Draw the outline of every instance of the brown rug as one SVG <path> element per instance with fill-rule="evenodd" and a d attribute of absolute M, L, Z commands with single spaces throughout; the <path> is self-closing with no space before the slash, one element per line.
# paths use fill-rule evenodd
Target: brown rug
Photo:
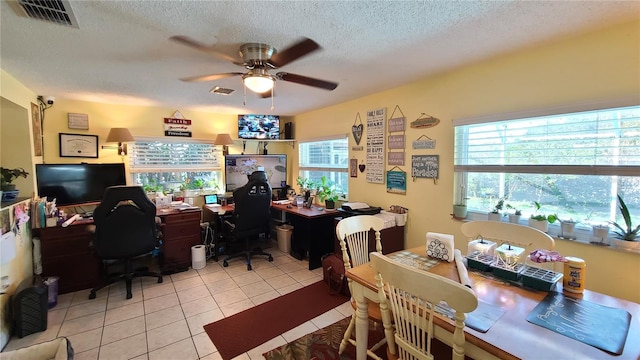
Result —
<path fill-rule="evenodd" d="M 290 343 L 284 345 L 262 354 L 268 360 L 325 360 L 336 359 L 345 360 L 356 359 L 355 347 L 350 344 L 348 344 L 343 354 L 338 354 L 339 346 L 351 317 L 346 318 L 315 332 L 306 335 Z M 436 339 L 433 339 L 431 349 L 435 359 L 442 360 L 452 360 L 452 348 Z M 368 343 L 370 347 L 384 337 L 383 329 L 380 325 L 376 328 L 372 321 L 370 322 Z M 378 349 L 375 354 L 386 360 L 386 344 Z M 474 360 L 466 356 L 465 356 L 465 360 Z M 355 333 L 351 335 L 355 338 Z"/>
<path fill-rule="evenodd" d="M 218 350 L 223 359 L 231 359 L 295 327 L 320 315 L 349 300 L 346 296 L 329 294 L 328 284 L 320 281 L 247 310 L 210 324 L 204 326 L 204 329 Z"/>

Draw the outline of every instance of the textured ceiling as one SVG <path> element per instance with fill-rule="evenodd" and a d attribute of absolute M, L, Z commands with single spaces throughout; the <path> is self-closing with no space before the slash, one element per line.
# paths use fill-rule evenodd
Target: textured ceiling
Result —
<path fill-rule="evenodd" d="M 5 0 L 0 3 L 1 20 L 0 67 L 39 95 L 99 102 L 188 108 L 225 113 L 271 113 L 290 115 L 342 102 L 398 86 L 463 65 L 592 29 L 638 17 L 640 6 L 638 1 L 332 1 L 72 1 L 71 6 L 80 28 L 72 28 L 18 16 Z M 172 35 L 183 35 L 213 46 L 217 51 L 236 56 L 240 45 L 249 42 L 263 42 L 282 50 L 303 37 L 312 38 L 323 48 L 277 70 L 338 82 L 337 90 L 328 91 L 284 81 L 277 82 L 273 112 L 270 98 L 262 99 L 247 91 L 246 105 L 239 76 L 203 83 L 186 83 L 177 79 L 197 75 L 230 72 L 244 72 L 243 68 L 211 55 L 169 40 Z M 208 93 L 216 85 L 237 90 L 227 96 Z"/>

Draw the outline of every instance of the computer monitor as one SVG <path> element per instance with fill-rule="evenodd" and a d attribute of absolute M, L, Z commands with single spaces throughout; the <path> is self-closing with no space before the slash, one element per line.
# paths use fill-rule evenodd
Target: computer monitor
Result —
<path fill-rule="evenodd" d="M 226 191 L 231 192 L 244 185 L 248 182 L 248 176 L 255 171 L 262 169 L 265 171 L 269 183 L 273 189 L 280 189 L 286 187 L 287 175 L 287 159 L 286 154 L 275 154 L 273 155 L 227 155 L 225 158 L 225 177 Z"/>

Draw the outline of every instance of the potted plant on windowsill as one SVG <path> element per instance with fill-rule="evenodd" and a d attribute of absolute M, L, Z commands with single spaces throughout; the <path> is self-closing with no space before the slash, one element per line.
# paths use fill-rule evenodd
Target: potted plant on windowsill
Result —
<path fill-rule="evenodd" d="M 509 222 L 512 223 L 518 224 L 521 216 L 521 210 L 519 210 L 514 206 L 510 204 L 508 204 L 507 203 L 506 208 L 514 211 L 514 213 L 508 215 L 509 219 Z"/>
<path fill-rule="evenodd" d="M 540 203 L 536 201 L 534 205 L 536 209 L 534 214 L 529 218 L 529 226 L 537 229 L 543 232 L 547 232 L 549 223 L 553 223 L 559 218 L 554 214 L 551 215 L 537 214 L 541 207 Z"/>
<path fill-rule="evenodd" d="M 613 241 L 616 246 L 624 249 L 636 251 L 640 250 L 640 225 L 633 227 L 631 216 L 628 208 L 621 196 L 618 194 L 617 196 L 619 204 L 618 208 L 624 220 L 624 226 L 613 221 L 609 223 L 615 227 Z"/>
<path fill-rule="evenodd" d="M 12 183 L 16 179 L 20 177 L 26 178 L 30 174 L 22 168 L 17 168 L 11 169 L 0 167 L 0 189 L 2 192 L 2 201 L 8 201 L 13 200 L 17 197 L 19 192 L 16 188 L 16 185 Z"/>
<path fill-rule="evenodd" d="M 503 208 L 504 203 L 504 199 L 499 199 L 493 209 L 489 214 L 488 212 L 488 220 L 495 221 L 501 221 L 502 214 L 500 213 Z"/>
<path fill-rule="evenodd" d="M 466 219 L 467 215 L 467 209 L 466 200 L 468 200 L 468 198 L 463 196 L 465 196 L 464 185 L 460 185 L 460 191 L 459 193 L 460 197 L 459 201 L 455 204 L 453 206 L 453 217 L 456 219 Z"/>
<path fill-rule="evenodd" d="M 319 200 L 324 201 L 326 209 L 335 209 L 335 203 L 339 198 L 339 194 L 335 191 L 335 187 L 332 181 L 328 180 L 325 176 L 322 176 L 320 182 L 317 186 L 317 195 Z"/>

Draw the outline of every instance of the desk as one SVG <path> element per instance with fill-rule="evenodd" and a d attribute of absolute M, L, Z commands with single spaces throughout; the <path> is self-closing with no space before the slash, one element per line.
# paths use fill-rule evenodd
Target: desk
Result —
<path fill-rule="evenodd" d="M 624 309 L 632 315 L 630 328 L 622 355 L 616 356 L 528 322 L 526 318 L 530 311 L 546 296 L 547 292 L 541 291 L 533 291 L 495 281 L 470 270 L 469 276 L 479 300 L 499 306 L 507 311 L 486 333 L 481 333 L 467 327 L 464 328 L 466 341 L 465 346 L 466 355 L 476 359 L 630 359 L 638 360 L 640 352 L 640 304 L 585 290 L 584 294 L 564 294 L 607 306 Z M 352 280 L 352 294 L 358 306 L 356 325 L 357 359 L 362 360 L 366 359 L 366 344 L 368 325 L 366 306 L 368 299 L 377 302 L 377 294 L 374 277 L 375 272 L 368 263 L 349 270 L 346 275 Z M 450 345 L 453 328 L 452 323 L 447 319 L 438 317 L 433 321 L 436 327 L 434 337 Z M 428 271 L 455 280 L 460 281 L 454 263 L 441 262 Z M 423 255 L 426 249 L 422 246 L 408 250 Z M 558 290 L 562 291 L 560 283 Z"/>
<path fill-rule="evenodd" d="M 313 270 L 322 266 L 321 259 L 323 255 L 334 251 L 334 244 L 335 232 L 334 217 L 339 215 L 338 211 L 334 209 L 326 209 L 320 210 L 315 205 L 311 208 L 299 208 L 295 206 L 289 208 L 285 205 L 273 204 L 272 210 L 281 211 L 286 217 L 282 221 L 289 221 L 294 228 L 291 243 L 291 255 L 301 260 L 307 253 L 309 261 L 309 270 Z"/>
<path fill-rule="evenodd" d="M 101 281 L 101 261 L 93 252 L 92 244 L 94 235 L 87 225 L 91 225 L 94 221 L 82 219 L 65 228 L 61 226 L 33 229 L 33 237 L 39 237 L 41 241 L 43 276 L 59 276 L 59 294 L 91 288 Z M 161 220 L 160 230 L 163 234 L 163 244 L 161 248 L 161 269 L 163 273 L 170 273 L 185 270 L 191 265 L 191 246 L 201 244 L 200 228 L 201 210 L 180 211 L 172 209 L 157 209 L 157 215 Z"/>

